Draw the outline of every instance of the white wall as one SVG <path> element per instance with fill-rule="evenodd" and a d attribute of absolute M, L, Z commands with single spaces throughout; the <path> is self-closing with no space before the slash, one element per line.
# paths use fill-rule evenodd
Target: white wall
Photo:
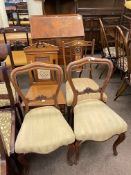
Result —
<path fill-rule="evenodd" d="M 0 0 L 0 28 L 4 28 L 9 26 L 8 21 L 7 14 L 6 13 L 4 0 Z"/>
<path fill-rule="evenodd" d="M 29 16 L 34 15 L 43 15 L 42 6 L 42 0 L 27 0 L 28 9 L 29 13 Z"/>

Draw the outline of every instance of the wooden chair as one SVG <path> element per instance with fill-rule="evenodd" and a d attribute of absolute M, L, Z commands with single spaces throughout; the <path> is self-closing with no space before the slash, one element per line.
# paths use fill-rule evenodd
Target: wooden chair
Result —
<path fill-rule="evenodd" d="M 106 59 L 102 59 L 86 57 L 82 59 L 71 63 L 70 63 L 67 68 L 67 78 L 69 82 L 73 92 L 74 96 L 72 106 L 73 110 L 73 116 L 74 132 L 76 139 L 75 145 L 76 149 L 76 158 L 75 162 L 76 164 L 79 158 L 79 148 L 81 143 L 88 140 L 97 141 L 105 141 L 112 137 L 113 136 L 118 135 L 118 139 L 114 142 L 113 147 L 113 151 L 114 155 L 117 155 L 117 151 L 116 149 L 117 145 L 121 143 L 125 138 L 125 133 L 127 130 L 127 125 L 125 121 L 117 114 L 112 110 L 104 103 L 103 94 L 109 82 L 111 75 L 112 75 L 113 65 L 111 61 Z M 106 64 L 108 67 L 108 72 L 106 77 L 102 86 L 96 89 L 92 88 L 91 89 L 89 84 L 84 88 L 80 90 L 76 89 L 72 78 L 71 75 L 72 70 L 77 67 L 85 65 L 86 64 Z M 99 92 L 100 96 L 100 100 L 95 99 L 91 99 L 83 100 L 79 102 L 77 99 L 78 99 L 78 95 L 92 93 L 97 93 L 95 92 Z M 69 116 L 72 117 L 72 115 Z"/>
<path fill-rule="evenodd" d="M 75 138 L 73 132 L 67 123 L 63 116 L 58 107 L 58 96 L 60 89 L 60 88 L 62 81 L 63 73 L 61 67 L 57 65 L 38 62 L 34 62 L 25 66 L 19 67 L 14 69 L 11 73 L 11 80 L 16 90 L 22 99 L 24 104 L 25 104 L 25 110 L 26 114 L 25 114 L 23 123 L 17 137 L 15 144 L 15 152 L 19 154 L 37 153 L 40 154 L 47 154 L 55 150 L 61 146 L 66 145 L 68 145 L 74 142 Z M 39 90 L 39 95 L 36 96 L 35 93 L 32 99 L 30 99 L 25 95 L 22 92 L 18 84 L 16 79 L 18 74 L 19 74 L 33 70 L 33 71 L 38 69 L 44 69 L 55 71 L 58 82 L 57 86 L 54 91 L 54 94 L 50 94 L 45 92 L 42 88 Z M 30 104 L 35 102 L 40 103 L 42 102 L 44 105 L 44 107 L 38 107 L 31 110 L 29 110 L 30 108 Z M 52 103 L 48 104 L 50 103 L 47 101 L 52 101 Z M 49 89 L 49 86 L 46 87 Z"/>
<path fill-rule="evenodd" d="M 124 73 L 127 72 L 128 68 L 127 59 L 128 48 L 127 45 L 127 41 L 122 30 L 119 26 L 116 26 L 116 35 L 115 40 L 116 50 L 116 54 L 117 62 L 116 66 L 120 71 Z"/>
<path fill-rule="evenodd" d="M 35 97 L 33 96 L 37 96 L 41 93 L 46 93 L 49 95 L 50 95 L 55 92 L 55 90 L 57 86 L 58 81 L 54 71 L 46 70 L 36 70 L 38 71 L 33 71 L 29 73 L 29 81 L 30 87 L 27 92 L 27 98 L 31 99 Z M 40 44 L 34 44 L 24 49 L 25 55 L 26 53 L 27 63 L 29 64 L 35 62 L 39 62 L 51 64 L 58 64 L 58 50 L 59 50 L 57 46 L 51 45 L 47 43 L 43 43 L 43 42 Z M 65 106 L 65 99 L 63 94 L 61 90 L 60 91 L 58 97 L 58 104 L 61 106 Z M 45 103 L 37 102 L 29 104 L 33 107 L 43 106 L 44 104 Z"/>
<path fill-rule="evenodd" d="M 113 38 L 116 38 L 114 37 L 116 36 L 111 37 L 109 36 L 111 35 L 107 35 L 107 32 L 101 19 L 99 17 L 100 31 L 100 35 L 102 50 L 102 57 L 105 58 L 109 59 L 110 60 L 114 63 L 115 66 L 116 62 L 116 54 L 115 43 L 115 39 L 114 39 L 113 39 L 113 43 L 111 42 L 111 44 L 110 45 L 109 38 L 111 38 L 112 41 L 112 37 Z M 106 69 L 105 67 L 104 69 L 100 75 L 100 79 L 104 73 L 105 73 Z M 113 30 L 113 36 L 115 32 Z M 115 28 L 111 29 L 114 30 L 114 29 Z"/>
<path fill-rule="evenodd" d="M 65 43 L 66 42 L 62 41 L 62 45 L 63 59 L 64 65 L 65 79 L 66 77 L 66 71 L 67 65 L 69 62 L 81 59 L 85 56 L 87 55 L 87 51 L 88 51 L 90 47 L 91 52 L 91 56 L 95 55 L 94 54 L 95 40 L 94 38 L 92 41 L 76 40 Z M 80 68 L 79 67 L 78 72 L 80 72 L 79 77 L 81 76 L 82 72 L 82 68 Z M 92 77 L 91 64 L 90 66 L 90 78 Z"/>
<path fill-rule="evenodd" d="M 125 70 L 125 72 L 124 77 L 120 86 L 117 91 L 116 96 L 114 100 L 115 100 L 124 93 L 127 88 L 127 87 L 131 86 L 131 40 L 129 40 L 127 46 L 128 52 L 127 53 L 127 57 L 126 58 L 128 59 L 124 59 L 123 63 L 121 60 L 122 68 L 124 67 L 125 64 L 126 66 L 124 70 Z M 126 64 L 125 63 L 125 60 L 127 60 Z"/>

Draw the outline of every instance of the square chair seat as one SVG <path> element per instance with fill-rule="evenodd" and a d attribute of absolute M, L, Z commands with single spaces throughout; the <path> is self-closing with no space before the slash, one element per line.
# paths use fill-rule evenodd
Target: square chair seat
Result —
<path fill-rule="evenodd" d="M 83 100 L 76 105 L 74 109 L 74 132 L 77 140 L 84 141 L 88 140 L 99 141 L 104 141 L 110 138 L 115 135 L 118 135 L 127 131 L 127 125 L 125 121 L 117 114 L 104 103 L 102 101 L 98 100 Z"/>
<path fill-rule="evenodd" d="M 99 87 L 97 83 L 93 80 L 89 78 L 75 78 L 72 80 L 74 85 L 75 85 L 75 87 L 78 91 L 82 91 L 87 87 L 89 87 L 93 89 L 93 90 L 97 90 Z M 73 101 L 73 94 L 72 90 L 68 81 L 66 83 L 66 100 L 67 106 L 71 106 Z M 100 99 L 100 93 L 98 92 L 96 93 L 89 93 L 88 95 L 88 93 L 81 95 L 78 96 L 78 101 L 84 100 L 87 99 Z M 105 93 L 103 94 L 104 102 L 106 102 L 107 101 L 107 97 Z"/>
<path fill-rule="evenodd" d="M 47 154 L 55 150 L 61 146 L 67 145 L 72 143 L 75 141 L 75 137 L 73 132 L 61 113 L 58 109 L 52 106 L 47 106 L 45 107 L 35 108 L 31 110 L 26 114 L 20 130 L 17 137 L 15 145 L 15 149 L 16 153 L 34 153 Z"/>

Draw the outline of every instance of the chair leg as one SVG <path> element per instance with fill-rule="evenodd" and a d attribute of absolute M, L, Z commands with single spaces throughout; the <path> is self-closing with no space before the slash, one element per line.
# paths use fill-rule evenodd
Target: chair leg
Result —
<path fill-rule="evenodd" d="M 113 147 L 113 153 L 116 157 L 118 154 L 117 149 L 116 149 L 119 144 L 124 141 L 126 137 L 125 134 L 126 133 L 121 133 L 118 137 L 116 141 L 114 142 Z"/>
<path fill-rule="evenodd" d="M 68 146 L 67 159 L 68 164 L 71 166 L 74 164 L 74 159 L 75 151 L 75 147 L 74 143 L 69 145 Z"/>
<path fill-rule="evenodd" d="M 125 79 L 121 82 L 123 83 L 121 84 L 119 89 L 117 91 L 116 96 L 114 100 L 115 101 L 118 97 L 122 95 L 123 93 L 127 88 L 129 86 Z"/>
<path fill-rule="evenodd" d="M 74 164 L 77 165 L 79 160 L 80 150 L 80 141 L 76 141 L 75 144 L 75 160 Z"/>
<path fill-rule="evenodd" d="M 29 170 L 29 163 L 27 159 L 27 155 L 23 154 L 19 154 L 17 158 L 21 166 L 22 166 L 23 172 L 22 174 L 28 174 Z"/>

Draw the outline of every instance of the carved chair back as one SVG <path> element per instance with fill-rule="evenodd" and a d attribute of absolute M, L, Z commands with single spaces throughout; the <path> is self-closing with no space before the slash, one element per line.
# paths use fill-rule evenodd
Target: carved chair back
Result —
<path fill-rule="evenodd" d="M 47 43 L 41 42 L 42 43 L 37 43 L 32 45 L 25 48 L 24 51 L 26 55 L 27 61 L 27 63 L 40 62 L 51 64 L 58 64 L 58 49 L 59 51 L 58 47 Z M 37 73 L 35 70 L 32 75 L 30 72 L 30 83 L 34 82 L 33 81 L 34 78 L 36 80 L 34 81 L 39 81 L 52 80 L 52 82 L 55 78 L 54 77 L 55 75 L 53 71 L 45 70 L 37 70 Z"/>
<path fill-rule="evenodd" d="M 84 57 L 87 56 L 87 52 L 90 47 L 91 52 L 91 56 L 95 55 L 94 54 L 95 43 L 95 39 L 91 40 L 93 41 L 76 40 L 70 42 L 64 43 L 66 42 L 62 41 L 62 47 L 63 55 L 63 59 L 65 71 L 65 78 L 66 76 L 66 68 L 68 63 L 76 60 L 79 60 Z M 91 68 L 90 70 L 90 77 L 91 75 Z M 77 69 L 80 70 L 82 69 Z"/>
<path fill-rule="evenodd" d="M 112 74 L 113 69 L 113 65 L 111 61 L 110 60 L 97 58 L 91 57 L 84 57 L 83 59 L 79 60 L 69 63 L 69 66 L 68 64 L 66 73 L 67 77 L 67 81 L 68 80 L 71 87 L 74 95 L 72 96 L 74 96 L 72 106 L 75 106 L 77 102 L 78 95 L 81 95 L 87 93 L 93 93 L 100 92 L 100 96 L 102 101 L 104 101 L 103 98 L 103 94 L 108 84 Z M 108 72 L 106 77 L 102 85 L 98 89 L 94 90 L 88 87 L 84 87 L 86 88 L 84 90 L 80 92 L 76 89 L 74 83 L 73 85 L 72 76 L 72 71 L 75 69 L 77 69 L 77 67 L 86 65 L 89 64 L 96 64 L 100 65 L 98 64 L 107 65 L 108 67 Z"/>
<path fill-rule="evenodd" d="M 128 52 L 127 41 L 122 30 L 119 26 L 116 26 L 116 30 L 115 41 L 116 53 L 117 61 L 117 65 L 118 69 L 119 69 L 125 72 L 128 70 L 128 66 L 127 57 Z"/>
<path fill-rule="evenodd" d="M 42 102 L 45 103 L 49 100 L 52 100 L 54 105 L 57 107 L 58 105 L 57 100 L 58 94 L 60 90 L 60 87 L 62 82 L 63 76 L 63 72 L 60 66 L 59 66 L 55 64 L 48 64 L 39 62 L 36 62 L 23 66 L 13 69 L 13 71 L 11 73 L 11 80 L 17 92 L 22 99 L 24 103 L 25 107 L 25 109 L 26 113 L 29 109 L 30 103 L 38 102 Z M 55 71 L 56 75 L 57 83 L 56 89 L 54 94 L 47 94 L 42 92 L 44 91 L 40 91 L 38 96 L 35 96 L 35 95 L 30 99 L 23 93 L 21 88 L 17 80 L 17 76 L 24 73 L 30 73 L 31 71 L 35 71 L 40 70 L 38 69 L 45 70 Z M 34 82 L 34 84 L 37 84 L 37 82 Z M 46 87 L 49 89 L 50 87 L 51 86 Z M 40 90 L 42 90 L 45 88 L 43 87 L 41 88 L 44 88 Z M 46 85 L 48 85 L 47 83 L 46 81 Z M 40 85 L 39 83 L 38 85 Z M 37 90 L 38 92 L 38 89 Z"/>

